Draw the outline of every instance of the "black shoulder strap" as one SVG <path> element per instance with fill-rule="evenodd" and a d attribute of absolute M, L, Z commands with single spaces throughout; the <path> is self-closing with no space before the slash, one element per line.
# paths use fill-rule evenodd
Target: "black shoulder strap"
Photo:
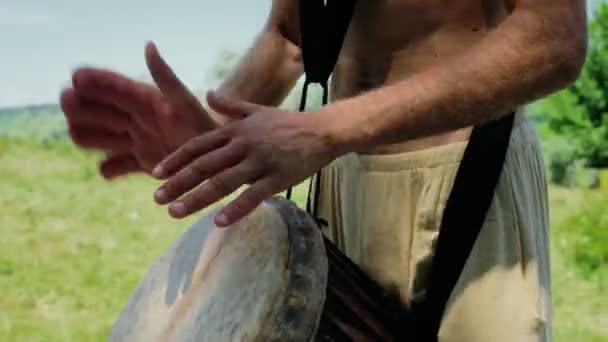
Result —
<path fill-rule="evenodd" d="M 426 300 L 420 307 L 420 317 L 416 319 L 424 327 L 425 341 L 436 341 L 445 308 L 451 294 L 461 274 L 486 218 L 487 213 L 493 200 L 495 191 L 503 168 L 514 122 L 515 113 L 511 113 L 495 121 L 474 128 L 471 135 L 444 211 L 432 266 L 432 270 Z"/>
<path fill-rule="evenodd" d="M 355 5 L 355 0 L 327 0 L 325 5 L 325 0 L 308 0 L 299 2 L 301 45 L 306 77 L 309 83 L 318 83 L 323 86 L 328 80 L 337 62 L 353 13 Z"/>
<path fill-rule="evenodd" d="M 305 79 L 299 111 L 305 111 L 308 86 L 312 83 L 319 83 L 323 89 L 323 105 L 328 103 L 328 81 L 338 59 L 355 7 L 355 0 L 299 0 L 300 38 L 305 74 Z M 320 183 L 322 170 L 318 170 L 315 176 L 310 180 L 306 208 L 308 213 L 321 225 L 327 225 L 326 221 L 318 217 L 318 203 Z M 315 195 L 314 206 L 311 199 L 313 178 L 315 182 Z M 291 199 L 292 188 L 288 188 L 286 198 Z"/>
<path fill-rule="evenodd" d="M 415 319 L 419 323 L 414 334 L 422 337 L 422 341 L 436 341 L 438 332 L 447 301 L 458 280 L 478 236 L 493 198 L 498 181 L 501 174 L 512 130 L 515 114 L 511 113 L 495 121 L 474 128 L 471 135 L 444 211 L 434 258 L 431 277 L 426 300 L 414 313 L 420 316 Z M 310 83 L 319 83 L 323 88 L 323 104 L 327 104 L 327 82 L 336 62 L 355 7 L 356 0 L 328 0 L 326 5 L 323 0 L 299 0 L 301 42 L 301 46 L 306 77 L 299 111 L 305 111 L 307 88 Z M 325 223 L 317 217 L 317 208 L 321 169 L 316 175 L 315 206 L 311 209 L 310 187 L 307 202 L 307 211 L 321 224 Z M 287 192 L 287 198 L 291 197 L 291 187 Z"/>

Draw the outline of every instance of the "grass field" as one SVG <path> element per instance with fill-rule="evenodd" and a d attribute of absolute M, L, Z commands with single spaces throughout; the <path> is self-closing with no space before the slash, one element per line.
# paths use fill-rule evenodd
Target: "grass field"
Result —
<path fill-rule="evenodd" d="M 116 316 L 142 274 L 151 264 L 194 219 L 179 221 L 172 219 L 152 201 L 152 192 L 157 184 L 154 180 L 142 177 L 132 177 L 109 184 L 98 177 L 96 167 L 96 155 L 85 155 L 64 143 L 42 145 L 30 142 L 0 141 L 0 341 L 104 341 Z M 561 252 L 561 237 L 557 234 L 553 239 L 553 285 L 555 309 L 554 333 L 556 341 L 608 341 L 608 292 L 602 277 L 585 279 L 574 271 Z M 581 193 L 571 190 L 551 188 L 553 226 L 558 226 L 581 206 Z M 302 187 L 296 193 L 296 200 L 302 204 L 304 193 Z"/>

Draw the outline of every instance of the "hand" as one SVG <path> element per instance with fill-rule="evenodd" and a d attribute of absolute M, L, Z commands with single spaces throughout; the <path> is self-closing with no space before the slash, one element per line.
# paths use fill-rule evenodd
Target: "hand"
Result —
<path fill-rule="evenodd" d="M 63 91 L 60 102 L 66 117 L 71 137 L 75 144 L 86 149 L 93 149 L 106 152 L 107 158 L 100 163 L 100 172 L 107 180 L 134 172 L 144 172 L 150 174 L 155 165 L 185 142 L 196 136 L 214 129 L 219 126 L 205 110 L 197 99 L 176 76 L 159 54 L 154 44 L 150 43 L 146 47 L 145 55 L 148 68 L 158 88 L 148 84 L 132 80 L 120 74 L 103 69 L 83 68 L 76 71 L 73 75 L 73 87 Z"/>
<path fill-rule="evenodd" d="M 189 141 L 161 162 L 153 173 L 158 178 L 167 180 L 155 193 L 155 200 L 160 204 L 169 204 L 169 214 L 175 218 L 182 218 L 203 209 L 237 190 L 243 185 L 250 184 L 237 198 L 224 207 L 215 218 L 216 225 L 222 227 L 235 223 L 252 211 L 263 201 L 273 195 L 301 182 L 337 157 L 336 149 L 323 128 L 318 122 L 314 122 L 311 114 L 287 112 L 273 107 L 267 107 L 246 102 L 230 100 L 210 91 L 207 97 L 208 103 L 213 111 L 233 117 L 243 117 L 242 120 L 232 122 L 219 129 L 201 135 Z M 204 182 L 201 186 L 181 198 L 185 193 Z"/>

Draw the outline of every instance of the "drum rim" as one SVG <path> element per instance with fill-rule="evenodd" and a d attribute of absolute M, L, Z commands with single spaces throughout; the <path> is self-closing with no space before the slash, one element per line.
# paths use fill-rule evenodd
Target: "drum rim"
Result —
<path fill-rule="evenodd" d="M 261 341 L 284 341 L 288 340 L 311 341 L 315 338 L 321 318 L 325 303 L 328 277 L 328 262 L 322 233 L 318 226 L 309 214 L 301 209 L 293 202 L 283 197 L 276 196 L 264 201 L 264 203 L 276 209 L 286 224 L 288 231 L 288 257 L 283 299 L 276 303 L 277 307 L 259 336 Z"/>

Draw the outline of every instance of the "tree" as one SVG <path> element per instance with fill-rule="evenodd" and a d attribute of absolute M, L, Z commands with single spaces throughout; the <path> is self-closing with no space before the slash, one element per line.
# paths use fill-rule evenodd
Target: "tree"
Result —
<path fill-rule="evenodd" d="M 608 167 L 608 4 L 604 3 L 597 8 L 595 17 L 590 25 L 590 47 L 586 63 L 580 78 L 569 90 L 576 98 L 577 104 L 583 108 L 586 114 L 586 126 L 590 127 L 587 134 L 582 134 L 581 142 L 585 151 L 585 156 L 591 167 Z"/>
<path fill-rule="evenodd" d="M 535 121 L 537 121 L 541 135 L 546 142 L 566 141 L 573 158 L 584 160 L 588 167 L 599 168 L 608 168 L 608 3 L 601 3 L 596 8 L 593 19 L 589 25 L 589 47 L 585 64 L 579 78 L 572 86 L 557 93 L 540 102 L 533 107 Z M 562 153 L 562 159 L 566 159 Z"/>

